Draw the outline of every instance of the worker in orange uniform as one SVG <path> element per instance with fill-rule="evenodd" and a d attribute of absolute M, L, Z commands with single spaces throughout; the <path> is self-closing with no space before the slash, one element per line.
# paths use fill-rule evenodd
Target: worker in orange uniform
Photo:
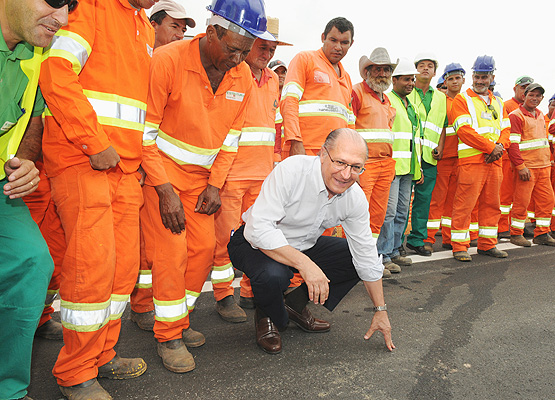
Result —
<path fill-rule="evenodd" d="M 143 374 L 147 367 L 142 358 L 125 359 L 118 356 L 114 349 L 119 337 L 122 315 L 137 278 L 139 261 L 139 210 L 143 200 L 137 172 L 141 162 L 141 140 L 144 127 L 150 63 L 154 41 L 154 31 L 142 7 L 152 7 L 152 0 L 105 0 L 82 2 L 70 16 L 68 26 L 58 32 L 43 62 L 40 85 L 49 109 L 46 113 L 43 146 L 45 168 L 50 179 L 52 194 L 65 233 L 67 249 L 62 265 L 60 292 L 64 343 L 53 370 L 61 391 L 69 399 L 79 398 L 112 399 L 98 382 L 97 377 L 120 379 L 132 378 Z"/>
<path fill-rule="evenodd" d="M 509 227 L 510 229 L 511 210 L 513 202 L 513 197 L 515 189 L 515 180 L 518 174 L 512 166 L 507 151 L 502 156 L 503 170 L 503 179 L 500 192 L 500 201 L 501 215 L 498 228 L 498 238 L 510 238 Z M 533 83 L 534 79 L 526 75 L 520 77 L 515 81 L 514 92 L 514 96 L 510 99 L 504 102 L 505 107 L 508 114 L 517 109 L 524 103 L 524 93 L 529 84 Z"/>
<path fill-rule="evenodd" d="M 473 65 L 472 86 L 464 93 L 460 93 L 454 98 L 452 106 L 453 124 L 459 139 L 458 152 L 459 164 L 457 188 L 453 205 L 451 239 L 454 259 L 461 261 L 472 261 L 467 250 L 470 242 L 469 227 L 472 211 L 479 201 L 479 223 L 478 254 L 501 258 L 508 257 L 507 253 L 497 249 L 497 225 L 500 213 L 499 204 L 499 193 L 502 177 L 501 159 L 504 149 L 509 147 L 510 122 L 502 101 L 491 93 L 488 88 L 494 78 L 495 64 L 493 57 L 485 55 L 477 57 Z"/>
<path fill-rule="evenodd" d="M 274 160 L 276 163 L 281 161 L 282 144 L 283 136 L 283 120 L 279 106 L 276 115 L 276 139 L 274 147 Z M 276 73 L 279 79 L 279 98 L 281 103 L 281 95 L 287 74 L 287 64 L 281 60 L 274 60 L 269 63 L 268 68 Z M 246 304 L 247 308 L 251 308 L 250 304 Z M 249 297 L 252 298 L 252 293 Z M 254 305 L 251 306 L 254 308 Z"/>
<path fill-rule="evenodd" d="M 249 66 L 252 74 L 253 88 L 247 107 L 245 122 L 241 132 L 237 154 L 229 171 L 224 185 L 220 191 L 221 206 L 215 215 L 216 244 L 211 275 L 217 312 L 225 321 L 237 323 L 246 321 L 247 317 L 243 309 L 236 304 L 232 284 L 235 274 L 226 248 L 231 235 L 241 224 L 241 216 L 254 202 L 260 192 L 263 181 L 273 168 L 274 160 L 274 146 L 276 138 L 276 112 L 279 106 L 279 77 L 267 67 L 278 45 L 288 43 L 280 42 L 272 35 L 266 39 L 257 38 L 254 43 L 250 52 L 245 61 Z M 241 281 L 241 290 L 252 297 L 252 291 L 248 278 L 244 275 Z M 267 30 L 272 34 L 271 26 L 275 28 L 277 19 L 268 18 Z"/>
<path fill-rule="evenodd" d="M 39 228 L 47 244 L 55 266 L 48 288 L 44 309 L 39 322 L 35 335 L 50 340 L 63 340 L 63 329 L 61 323 L 53 320 L 52 316 L 54 309 L 52 306 L 54 301 L 57 297 L 60 285 L 60 277 L 61 267 L 66 250 L 65 235 L 55 205 L 51 197 L 50 182 L 44 170 L 44 165 L 42 161 L 37 161 L 35 164 L 39 171 L 40 181 L 36 190 L 24 198 L 25 203 L 29 209 L 31 216 Z"/>
<path fill-rule="evenodd" d="M 548 111 L 546 115 L 546 123 L 548 127 L 548 138 L 551 148 L 551 179 L 552 187 L 555 193 L 555 160 L 554 162 L 555 154 L 555 117 L 554 113 L 555 109 L 555 94 L 549 100 L 548 107 Z M 551 225 L 551 236 L 555 239 L 555 205 L 552 212 Z"/>
<path fill-rule="evenodd" d="M 458 158 L 458 138 L 453 127 L 453 119 L 451 111 L 453 99 L 460 93 L 461 89 L 465 82 L 465 76 L 466 72 L 460 63 L 451 63 L 446 66 L 442 75 L 447 89 L 446 93 L 448 125 L 445 139 L 442 158 L 437 162 L 437 176 L 435 185 L 433 189 L 427 226 L 428 237 L 424 240 L 426 248 L 430 250 L 435 242 L 435 236 L 441 225 L 442 241 L 442 248 L 452 249 L 451 242 L 451 224 L 453 203 L 457 182 Z"/>
<path fill-rule="evenodd" d="M 155 30 L 155 38 L 154 51 L 159 47 L 177 40 L 182 40 L 188 26 L 193 28 L 197 25 L 193 18 L 188 17 L 184 8 L 182 5 L 173 0 L 161 0 L 154 5 L 149 19 Z M 131 309 L 130 318 L 140 328 L 148 331 L 152 331 L 154 326 L 154 307 L 152 289 L 152 264 L 146 258 L 144 247 L 144 238 L 141 229 L 140 247 L 141 251 L 141 259 L 139 275 L 134 289 L 131 295 L 130 300 Z"/>
<path fill-rule="evenodd" d="M 174 41 L 183 39 L 188 27 L 195 28 L 196 24 L 195 20 L 187 15 L 185 8 L 181 4 L 174 0 L 159 0 L 152 8 L 149 20 L 155 30 L 155 40 L 154 49 Z"/>
<path fill-rule="evenodd" d="M 533 242 L 537 244 L 555 246 L 555 240 L 549 234 L 552 210 L 555 203 L 555 199 L 550 177 L 551 169 L 551 154 L 544 114 L 537 108 L 543 99 L 544 88 L 537 83 L 530 83 L 525 90 L 524 103 L 509 115 L 511 126 L 511 144 L 508 150 L 510 159 L 518 174 L 515 184 L 514 200 L 511 215 L 510 242 L 519 246 L 530 247 L 531 244 L 523 235 L 528 206 L 532 197 L 534 197 L 536 225 Z"/>
<path fill-rule="evenodd" d="M 321 37 L 323 45 L 321 49 L 314 51 L 305 51 L 298 54 L 291 61 L 282 94 L 280 108 L 283 119 L 284 131 L 284 140 L 282 150 L 282 160 L 291 155 L 303 154 L 316 156 L 328 133 L 338 128 L 348 127 L 354 129 L 355 118 L 351 106 L 352 84 L 348 74 L 340 62 L 347 53 L 353 42 L 354 34 L 354 28 L 351 22 L 344 18 L 339 17 L 329 21 Z"/>
<path fill-rule="evenodd" d="M 359 61 L 359 69 L 363 82 L 357 83 L 353 88 L 352 103 L 353 111 L 356 117 L 356 129 L 366 141 L 368 146 L 368 159 L 365 166 L 367 172 L 359 177 L 359 183 L 365 194 L 369 203 L 370 221 L 372 236 L 377 239 L 386 214 L 391 183 L 395 177 L 395 161 L 392 157 L 394 136 L 391 130 L 395 118 L 396 112 L 384 91 L 388 89 L 391 84 L 393 71 L 397 64 L 392 62 L 386 49 L 379 46 L 371 52 L 370 57 L 362 56 Z M 388 274 L 388 270 L 384 272 Z"/>
<path fill-rule="evenodd" d="M 146 258 L 152 261 L 153 290 L 155 309 L 154 335 L 157 340 L 157 349 L 165 367 L 172 372 L 183 373 L 195 369 L 195 362 L 187 347 L 201 346 L 205 341 L 205 336 L 189 327 L 189 312 L 194 306 L 212 266 L 215 244 L 214 214 L 220 207 L 219 191 L 223 186 L 237 151 L 240 133 L 244 125 L 247 107 L 252 89 L 252 72 L 244 62 L 256 37 L 267 38 L 265 8 L 262 0 L 215 0 L 208 8 L 212 13 L 206 32 L 188 41 L 178 41 L 162 47 L 155 52 L 152 63 L 146 126 L 143 141 L 143 167 L 147 175 L 143 192 L 145 197 L 144 214 L 141 223 L 144 235 Z"/>

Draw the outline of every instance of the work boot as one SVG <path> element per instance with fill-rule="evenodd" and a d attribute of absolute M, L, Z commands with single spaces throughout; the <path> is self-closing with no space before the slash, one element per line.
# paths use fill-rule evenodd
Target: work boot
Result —
<path fill-rule="evenodd" d="M 254 309 L 255 307 L 254 302 L 254 298 L 252 297 L 248 297 L 240 296 L 240 299 L 239 306 L 244 309 Z"/>
<path fill-rule="evenodd" d="M 177 339 L 158 343 L 157 346 L 158 355 L 162 358 L 163 364 L 170 371 L 177 373 L 183 373 L 191 371 L 195 368 L 195 364 L 194 359 L 181 339 Z"/>
<path fill-rule="evenodd" d="M 551 231 L 550 234 L 551 237 L 555 239 L 555 231 Z"/>
<path fill-rule="evenodd" d="M 183 342 L 186 346 L 195 348 L 201 346 L 205 344 L 205 336 L 201 333 L 192 329 L 192 328 L 188 327 L 188 328 L 183 330 L 182 337 Z"/>
<path fill-rule="evenodd" d="M 511 237 L 510 232 L 510 231 L 506 230 L 508 231 L 498 232 L 498 239 L 506 239 Z"/>
<path fill-rule="evenodd" d="M 154 310 L 149 311 L 140 313 L 135 311 L 131 310 L 130 315 L 130 319 L 135 322 L 140 329 L 147 331 L 153 331 L 155 320 L 155 314 Z"/>
<path fill-rule="evenodd" d="M 385 264 L 384 266 L 383 275 L 382 274 L 382 279 L 387 279 L 392 277 L 392 275 L 389 269 L 385 268 Z"/>
<path fill-rule="evenodd" d="M 511 235 L 510 240 L 511 243 L 516 245 L 518 246 L 527 247 L 531 247 L 531 242 L 525 239 L 523 235 Z"/>
<path fill-rule="evenodd" d="M 109 393 L 99 384 L 96 378 L 92 379 L 77 385 L 67 387 L 59 386 L 61 393 L 69 400 L 113 400 Z"/>
<path fill-rule="evenodd" d="M 442 248 L 446 249 L 451 250 L 453 249 L 452 244 L 448 243 L 442 243 Z"/>
<path fill-rule="evenodd" d="M 534 236 L 534 231 L 536 226 L 535 222 L 533 223 L 530 224 L 532 225 L 525 225 L 523 235 L 525 237 L 533 238 Z"/>
<path fill-rule="evenodd" d="M 471 256 L 469 254 L 467 251 L 459 251 L 453 253 L 453 257 L 458 261 L 467 262 L 471 262 L 472 260 Z"/>
<path fill-rule="evenodd" d="M 471 246 L 469 247 L 477 247 L 478 243 L 478 239 L 475 239 L 471 240 L 469 245 Z"/>
<path fill-rule="evenodd" d="M 424 249 L 430 252 L 431 253 L 433 253 L 433 245 L 431 243 L 425 242 L 424 243 Z"/>
<path fill-rule="evenodd" d="M 119 379 L 129 379 L 137 377 L 143 374 L 147 369 L 147 363 L 141 358 L 121 358 L 120 356 L 116 355 L 110 362 L 98 367 L 98 378 Z"/>
<path fill-rule="evenodd" d="M 398 248 L 399 254 L 400 256 L 404 257 L 408 254 L 407 253 L 405 246 L 403 244 Z"/>
<path fill-rule="evenodd" d="M 228 322 L 237 323 L 246 322 L 247 318 L 245 311 L 240 307 L 236 303 L 233 295 L 230 295 L 216 302 L 216 309 L 222 319 Z"/>
<path fill-rule="evenodd" d="M 477 250 L 478 254 L 485 255 L 497 258 L 504 258 L 508 257 L 508 253 L 500 250 L 495 247 L 492 248 L 488 250 L 483 250 L 479 249 Z"/>
<path fill-rule="evenodd" d="M 548 234 L 546 233 L 541 235 L 537 236 L 533 239 L 533 243 L 540 245 L 555 246 L 555 239 L 554 239 Z"/>
<path fill-rule="evenodd" d="M 397 264 L 391 261 L 390 261 L 383 264 L 385 269 L 391 272 L 392 273 L 400 273 L 401 271 L 401 267 Z"/>
<path fill-rule="evenodd" d="M 51 340 L 63 340 L 63 329 L 61 323 L 50 319 L 42 325 L 37 328 L 35 335 L 36 336 Z"/>
<path fill-rule="evenodd" d="M 398 255 L 400 256 L 391 257 L 391 261 L 399 266 L 409 266 L 412 264 L 412 260 L 409 258 L 404 256 Z"/>

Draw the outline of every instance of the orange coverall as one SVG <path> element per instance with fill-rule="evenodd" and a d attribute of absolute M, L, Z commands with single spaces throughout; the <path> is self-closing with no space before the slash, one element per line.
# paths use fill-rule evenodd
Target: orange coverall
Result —
<path fill-rule="evenodd" d="M 355 128 L 367 142 L 369 156 L 365 166 L 366 170 L 360 177 L 359 183 L 365 194 L 369 203 L 370 225 L 373 237 L 378 237 L 385 218 L 389 196 L 390 187 L 395 175 L 395 161 L 392 157 L 394 136 L 391 130 L 396 113 L 387 96 L 383 95 L 383 102 L 364 80 L 353 87 L 352 100 L 353 111 L 356 117 Z"/>
<path fill-rule="evenodd" d="M 351 105 L 352 85 L 349 75 L 340 63 L 338 64 L 340 71 L 339 77 L 321 49 L 314 51 L 305 51 L 298 54 L 291 61 L 282 93 L 280 108 L 283 119 L 284 139 L 282 146 L 282 160 L 289 156 L 290 140 L 302 141 L 307 155 L 316 155 L 328 134 L 335 129 L 344 127 L 355 128 L 354 124 L 355 120 Z"/>
<path fill-rule="evenodd" d="M 31 216 L 39 228 L 47 244 L 54 263 L 55 268 L 48 287 L 44 310 L 38 325 L 39 327 L 51 319 L 54 311 L 52 305 L 57 296 L 59 290 L 61 275 L 60 277 L 61 268 L 66 248 L 65 237 L 61 222 L 57 213 L 55 205 L 51 198 L 50 183 L 48 178 L 44 170 L 44 165 L 42 161 L 37 161 L 35 164 L 40 173 L 40 181 L 36 190 L 23 198 L 30 212 Z"/>
<path fill-rule="evenodd" d="M 45 168 L 50 180 L 52 198 L 56 206 L 65 234 L 67 248 L 62 265 L 60 289 L 62 323 L 64 330 L 64 343 L 53 370 L 59 385 L 67 386 L 75 385 L 96 377 L 98 367 L 111 361 L 115 355 L 114 346 L 118 341 L 121 325 L 120 319 L 137 278 L 139 259 L 139 209 L 142 203 L 142 195 L 136 172 L 140 164 L 150 62 L 154 40 L 154 31 L 144 11 L 133 8 L 127 0 L 84 1 L 69 17 L 69 24 L 58 32 L 43 62 L 40 87 L 50 110 L 46 112 L 43 146 Z M 122 159 L 115 168 L 103 171 L 91 169 L 89 156 L 105 151 L 111 145 Z"/>
<path fill-rule="evenodd" d="M 497 240 L 497 225 L 500 213 L 499 204 L 499 193 L 502 177 L 502 170 L 501 159 L 487 165 L 484 158 L 493 151 L 497 143 L 501 143 L 507 149 L 509 145 L 510 121 L 501 101 L 496 98 L 492 93 L 488 91 L 489 103 L 494 108 L 495 114 L 490 110 L 484 100 L 471 89 L 467 89 L 466 93 L 459 93 L 453 101 L 452 108 L 455 129 L 459 138 L 458 153 L 459 161 L 458 180 L 453 209 L 451 240 L 453 252 L 464 251 L 468 249 L 470 240 L 469 233 L 469 228 L 472 211 L 478 202 L 478 218 L 479 226 L 478 249 L 483 250 L 488 250 L 496 246 Z"/>
<path fill-rule="evenodd" d="M 554 157 L 555 147 L 555 115 L 550 121 L 546 116 L 546 123 L 548 127 L 548 138 L 550 142 L 551 150 L 551 179 L 552 187 L 555 193 L 555 162 L 553 161 Z M 551 227 L 551 231 L 554 232 L 555 230 L 555 205 L 552 212 Z"/>
<path fill-rule="evenodd" d="M 145 217 L 140 221 L 144 236 L 146 259 L 152 262 L 152 282 L 155 310 L 155 338 L 161 342 L 180 338 L 183 330 L 189 327 L 189 310 L 193 309 L 213 263 L 215 243 L 214 216 L 194 212 L 198 197 L 209 185 L 222 189 L 237 151 L 240 133 L 244 125 L 247 106 L 252 88 L 252 74 L 247 64 L 243 63 L 227 71 L 215 94 L 201 62 L 199 40 L 206 35 L 202 33 L 189 41 L 177 41 L 157 49 L 152 61 L 145 133 L 143 139 L 143 167 L 148 177 L 143 188 L 145 199 Z M 181 200 L 186 218 L 186 230 L 178 235 L 165 228 L 160 217 L 159 199 L 154 187 L 170 182 Z"/>
<path fill-rule="evenodd" d="M 523 181 L 516 173 L 513 207 L 511 213 L 511 235 L 523 235 L 527 212 L 527 208 L 532 198 L 534 198 L 536 226 L 533 236 L 538 236 L 549 232 L 553 207 L 555 200 L 550 178 L 551 168 L 551 154 L 544 114 L 539 110 L 535 109 L 535 116 L 521 106 L 509 115 L 511 126 L 511 145 L 509 149 L 509 154 L 512 163 L 518 172 L 528 167 L 531 175 L 529 181 Z"/>

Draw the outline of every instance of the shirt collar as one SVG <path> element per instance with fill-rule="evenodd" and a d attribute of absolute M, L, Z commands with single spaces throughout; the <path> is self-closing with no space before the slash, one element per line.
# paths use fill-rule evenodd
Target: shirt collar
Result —
<path fill-rule="evenodd" d="M 262 73 L 260 81 L 257 80 L 254 74 L 251 69 L 251 73 L 256 82 L 258 87 L 261 87 L 265 85 L 269 80 L 273 78 L 272 74 L 270 69 L 266 67 L 262 71 Z"/>
<path fill-rule="evenodd" d="M 321 47 L 318 51 L 319 56 L 332 68 L 334 67 L 324 53 L 322 48 Z M 344 78 L 346 72 L 345 71 L 343 67 L 341 62 L 337 62 L 339 63 L 337 64 L 340 71 L 341 76 L 337 76 L 338 79 L 340 79 Z"/>
<path fill-rule="evenodd" d="M 2 35 L 0 35 L 0 52 L 7 54 L 7 60 L 13 61 L 17 59 L 22 60 L 31 59 L 34 54 L 34 47 L 28 43 L 24 42 L 21 42 L 16 45 L 13 51 L 8 48 L 6 43 Z"/>
<path fill-rule="evenodd" d="M 519 107 L 522 113 L 527 116 L 537 119 L 541 117 L 540 116 L 543 118 L 543 115 L 540 115 L 542 113 L 538 112 L 540 111 L 537 107 L 536 110 L 535 109 L 536 113 L 535 117 L 532 113 L 525 109 L 523 105 L 521 104 Z"/>

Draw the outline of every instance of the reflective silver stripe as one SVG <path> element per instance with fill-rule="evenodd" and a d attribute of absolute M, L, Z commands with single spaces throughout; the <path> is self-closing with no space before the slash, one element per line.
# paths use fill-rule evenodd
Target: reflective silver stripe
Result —
<path fill-rule="evenodd" d="M 412 132 L 394 132 L 394 139 L 397 140 L 412 140 L 413 136 Z"/>
<path fill-rule="evenodd" d="M 510 127 L 511 126 L 510 121 L 509 119 L 503 119 L 501 122 L 501 130 L 503 130 Z M 502 107 L 501 110 L 503 109 Z"/>
<path fill-rule="evenodd" d="M 302 116 L 306 114 L 315 115 L 319 114 L 324 115 L 337 114 L 346 121 L 350 121 L 350 113 L 348 109 L 338 103 L 333 103 L 322 101 L 307 101 L 299 103 L 299 116 Z"/>
<path fill-rule="evenodd" d="M 449 218 L 442 218 L 441 222 L 442 226 L 451 227 L 451 219 Z"/>
<path fill-rule="evenodd" d="M 510 212 L 511 208 L 510 206 L 506 206 L 502 205 L 504 206 L 500 206 L 500 211 L 505 214 L 508 214 Z"/>
<path fill-rule="evenodd" d="M 459 143 L 458 146 L 458 151 L 469 149 L 472 149 L 472 147 L 468 145 L 463 143 Z"/>
<path fill-rule="evenodd" d="M 542 227 L 546 227 L 550 226 L 550 219 L 540 218 L 536 218 L 536 225 Z"/>
<path fill-rule="evenodd" d="M 351 125 L 355 125 L 356 121 L 356 117 L 353 112 L 349 110 L 348 115 L 349 115 L 348 120 L 348 124 Z"/>
<path fill-rule="evenodd" d="M 393 151 L 392 154 L 392 158 L 403 159 L 411 159 L 412 152 L 410 151 Z"/>
<path fill-rule="evenodd" d="M 198 154 L 184 149 L 176 146 L 160 136 L 156 137 L 156 143 L 159 149 L 160 150 L 169 156 L 174 158 L 184 163 L 189 164 L 197 165 L 206 167 L 210 167 L 214 162 L 216 158 L 218 153 L 218 149 L 212 154 L 208 155 Z"/>
<path fill-rule="evenodd" d="M 456 134 L 455 129 L 452 127 L 447 127 L 446 130 L 446 136 L 452 136 Z"/>
<path fill-rule="evenodd" d="M 230 280 L 230 278 L 234 277 L 234 271 L 232 266 L 229 266 L 229 267 L 223 270 L 215 270 L 213 269 L 211 273 L 211 280 L 214 281 L 224 281 Z"/>
<path fill-rule="evenodd" d="M 158 135 L 159 125 L 157 125 L 151 124 L 147 122 L 145 125 L 143 136 L 143 141 L 155 141 Z"/>
<path fill-rule="evenodd" d="M 525 227 L 525 223 L 524 221 L 511 218 L 511 226 L 515 227 L 516 228 L 523 229 Z"/>
<path fill-rule="evenodd" d="M 528 218 L 534 219 L 535 217 L 535 212 L 531 211 L 527 211 L 527 214 Z"/>
<path fill-rule="evenodd" d="M 118 301 L 112 300 L 110 305 L 111 315 L 111 319 L 117 319 L 122 317 L 120 316 L 124 313 L 128 300 L 129 296 L 123 296 L 127 299 L 120 301 Z"/>
<path fill-rule="evenodd" d="M 519 145 L 519 149 L 522 150 L 528 150 L 542 148 L 548 148 L 549 146 L 549 142 L 545 139 L 537 139 L 539 140 L 522 141 Z"/>
<path fill-rule="evenodd" d="M 421 143 L 422 143 L 423 146 L 433 149 L 437 147 L 438 146 L 437 144 L 433 142 L 428 139 L 423 138 Z"/>
<path fill-rule="evenodd" d="M 253 131 L 242 131 L 239 141 L 239 145 L 243 145 L 249 142 L 263 142 L 269 145 L 273 145 L 275 141 L 275 132 Z"/>
<path fill-rule="evenodd" d="M 472 121 L 471 117 L 460 117 L 455 121 L 454 126 L 455 130 L 458 130 L 461 125 L 464 124 L 472 125 Z"/>
<path fill-rule="evenodd" d="M 511 132 L 510 138 L 510 142 L 513 143 L 520 143 L 521 141 L 521 135 L 517 134 L 512 134 Z"/>
<path fill-rule="evenodd" d="M 281 123 L 283 120 L 283 118 L 280 111 L 280 109 L 279 107 L 276 111 L 275 118 L 275 123 Z"/>
<path fill-rule="evenodd" d="M 470 223 L 469 228 L 470 231 L 477 231 L 479 227 L 478 223 Z"/>
<path fill-rule="evenodd" d="M 236 131 L 230 131 L 227 135 L 223 142 L 222 147 L 237 148 L 239 144 L 239 142 L 240 132 Z"/>
<path fill-rule="evenodd" d="M 152 285 L 152 273 L 140 273 L 138 277 L 138 279 L 137 283 L 143 285 Z"/>
<path fill-rule="evenodd" d="M 497 229 L 495 228 L 479 228 L 479 236 L 488 237 L 498 236 L 497 235 Z"/>
<path fill-rule="evenodd" d="M 60 313 L 62 322 L 78 327 L 81 326 L 89 326 L 96 325 L 99 327 L 105 324 L 110 319 L 111 309 L 110 302 L 106 303 L 104 308 L 97 310 L 90 310 L 67 308 L 65 307 L 66 302 L 62 301 L 60 305 Z"/>
<path fill-rule="evenodd" d="M 155 311 L 156 318 L 167 319 L 179 319 L 184 317 L 188 314 L 187 303 L 184 297 L 178 304 L 170 304 L 166 305 L 162 302 L 156 300 L 154 301 Z"/>
<path fill-rule="evenodd" d="M 294 82 L 290 82 L 283 87 L 282 94 L 282 98 L 284 98 L 288 96 L 296 97 L 299 101 L 303 98 L 304 90 L 301 86 Z"/>
<path fill-rule="evenodd" d="M 453 232 L 452 230 L 451 235 L 451 239 L 455 241 L 463 241 L 469 239 L 469 233 L 468 231 L 462 232 Z"/>
<path fill-rule="evenodd" d="M 443 129 L 439 127 L 433 123 L 429 121 L 424 121 L 423 125 L 423 129 L 429 129 L 435 132 L 439 135 L 441 134 L 442 130 Z"/>
<path fill-rule="evenodd" d="M 555 125 L 555 118 L 553 119 L 549 122 L 549 127 L 551 127 L 554 123 Z"/>
<path fill-rule="evenodd" d="M 112 118 L 135 123 L 144 124 L 146 115 L 146 111 L 136 107 L 111 101 L 92 98 L 88 97 L 88 99 L 97 115 L 100 117 Z"/>
<path fill-rule="evenodd" d="M 192 292 L 187 290 L 186 299 L 187 306 L 189 310 L 194 308 L 199 295 L 201 294 L 199 293 Z"/>
<path fill-rule="evenodd" d="M 391 131 L 367 130 L 357 130 L 362 137 L 368 142 L 383 142 L 392 144 L 396 136 Z"/>
<path fill-rule="evenodd" d="M 66 51 L 70 53 L 76 58 L 80 65 L 81 69 L 85 66 L 86 62 L 88 61 L 89 55 L 86 48 L 76 40 L 72 38 L 67 36 L 63 36 L 55 35 L 52 40 L 49 50 L 59 50 Z"/>
<path fill-rule="evenodd" d="M 427 229 L 439 229 L 440 227 L 441 221 L 437 220 L 438 221 L 430 221 L 430 219 L 427 223 Z"/>

